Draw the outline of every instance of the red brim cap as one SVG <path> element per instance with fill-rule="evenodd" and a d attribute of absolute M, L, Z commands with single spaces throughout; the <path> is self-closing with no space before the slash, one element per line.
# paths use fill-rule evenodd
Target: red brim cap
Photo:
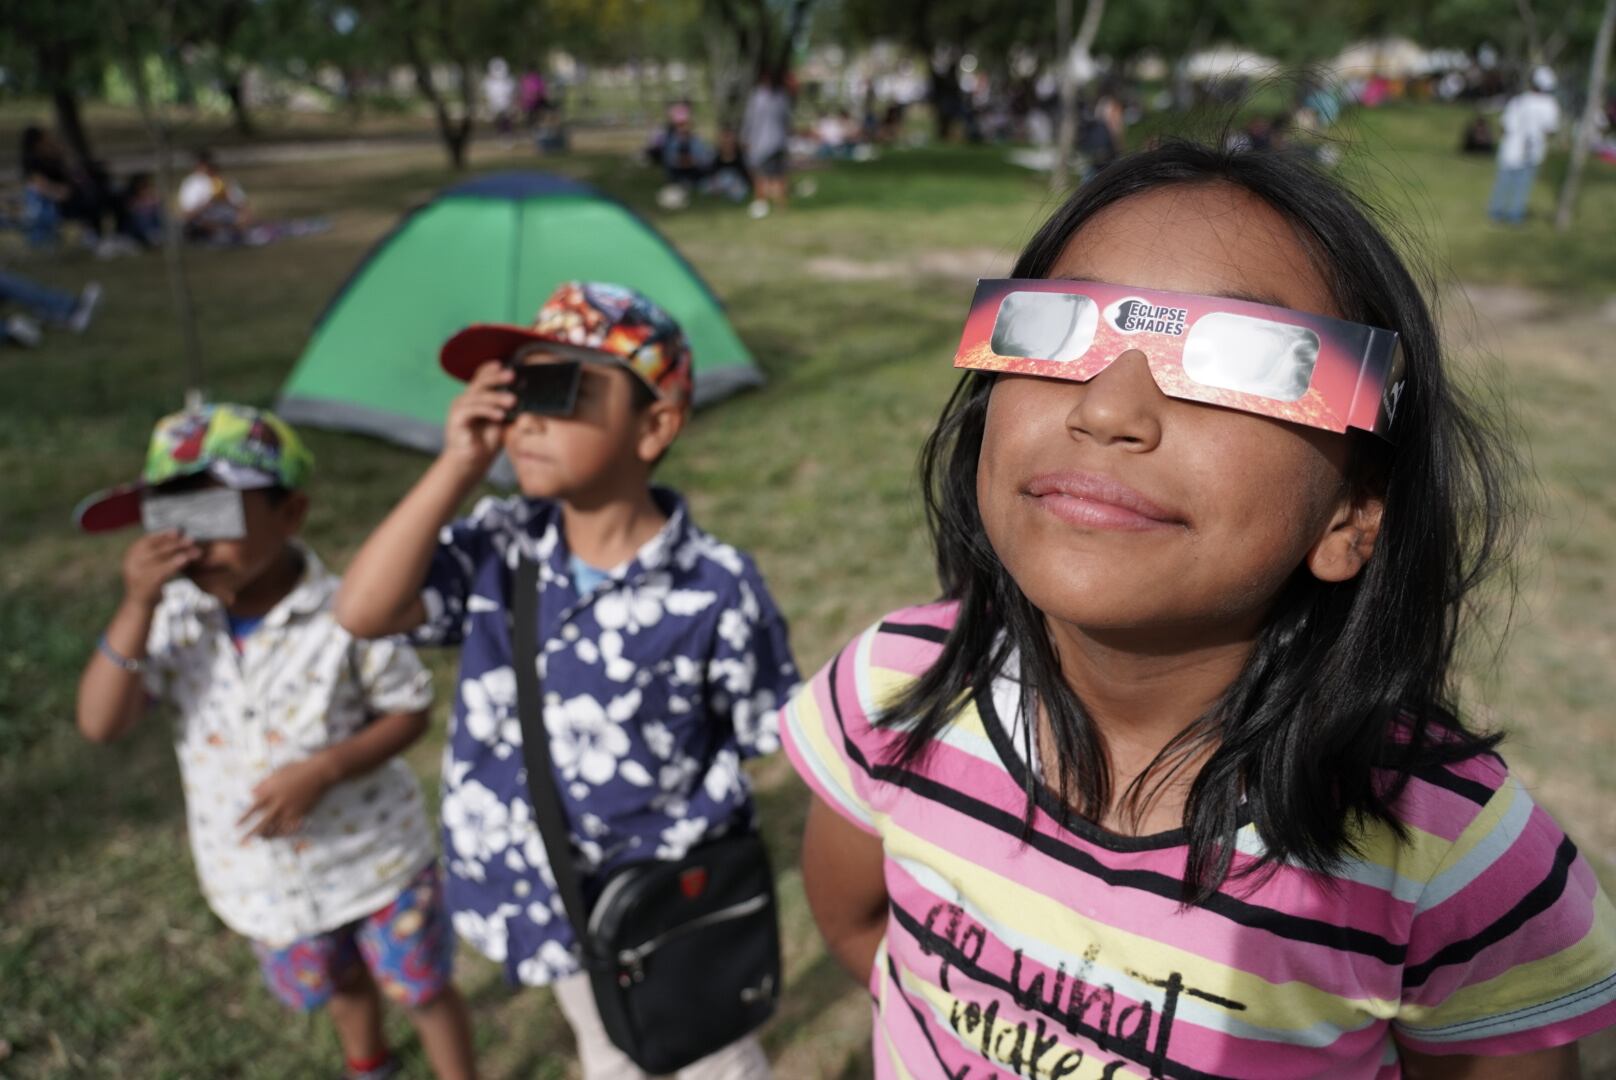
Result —
<path fill-rule="evenodd" d="M 89 496 L 74 510 L 74 521 L 82 531 L 95 533 L 124 528 L 141 522 L 141 497 L 147 486 L 143 481 L 118 486 Z"/>
<path fill-rule="evenodd" d="M 460 331 L 445 342 L 440 351 L 440 364 L 447 373 L 461 381 L 468 381 L 483 364 L 491 361 L 502 362 L 524 345 L 542 343 L 552 346 L 558 355 L 589 361 L 622 362 L 614 354 L 561 342 L 525 327 L 499 324 L 477 324 Z"/>

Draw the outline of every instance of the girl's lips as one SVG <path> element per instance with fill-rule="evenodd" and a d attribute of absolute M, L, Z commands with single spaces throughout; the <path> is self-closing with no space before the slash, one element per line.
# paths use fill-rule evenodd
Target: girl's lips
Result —
<path fill-rule="evenodd" d="M 1026 482 L 1023 491 L 1043 509 L 1067 523 L 1084 528 L 1123 531 L 1143 531 L 1182 527 L 1187 523 L 1180 515 L 1152 501 L 1139 492 L 1113 479 L 1096 474 L 1064 472 L 1041 474 Z"/>

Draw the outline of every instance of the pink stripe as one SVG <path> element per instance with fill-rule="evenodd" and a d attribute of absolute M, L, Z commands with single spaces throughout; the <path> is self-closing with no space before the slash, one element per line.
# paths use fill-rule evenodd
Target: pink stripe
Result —
<path fill-rule="evenodd" d="M 810 789 L 816 797 L 835 810 L 852 825 L 874 836 L 880 837 L 879 830 L 849 814 L 849 808 L 844 805 L 844 800 L 823 785 L 810 765 L 807 755 L 797 742 L 791 723 L 780 724 L 783 745 L 788 757 L 799 776 Z"/>
<path fill-rule="evenodd" d="M 1348 1000 L 1370 995 L 1395 997 L 1400 991 L 1400 969 L 1368 956 L 1345 953 L 1325 945 L 1300 942 L 1239 924 L 1200 907 L 1182 911 L 1176 899 L 1123 886 L 1108 886 L 969 817 L 907 801 L 895 807 L 895 822 L 924 840 L 945 850 L 971 852 L 971 861 L 982 869 L 1049 897 L 1072 897 L 1074 917 L 1140 936 L 1275 983 L 1298 980 Z M 1183 874 L 1184 849 L 1127 853 L 1109 852 L 1081 842 L 1075 845 L 1116 870 L 1151 870 L 1173 878 Z M 1316 888 L 1310 902 L 1318 917 L 1329 924 L 1346 925 L 1350 914 L 1343 902 Z M 1249 902 L 1267 908 L 1269 885 Z M 1359 904 L 1377 910 L 1380 903 Z"/>
<path fill-rule="evenodd" d="M 1553 956 L 1582 942 L 1594 926 L 1594 901 L 1598 888 L 1597 878 L 1581 855 L 1570 868 L 1565 890 L 1552 906 L 1532 918 L 1510 936 L 1491 945 L 1469 961 L 1439 967 L 1409 999 L 1427 1005 L 1439 1003 L 1464 986 L 1488 981 L 1519 965 Z M 1463 919 L 1461 934 L 1459 921 L 1451 918 L 1429 938 L 1425 922 L 1429 915 L 1469 903 L 1476 907 L 1509 909 L 1542 875 L 1538 874 L 1527 884 L 1505 870 L 1495 874 L 1496 864 L 1466 890 L 1416 922 L 1415 941 L 1424 946 L 1419 962 L 1411 958 L 1409 963 L 1421 962 L 1446 942 L 1462 940 L 1484 930 L 1493 919 Z M 1488 891 L 1466 898 L 1471 890 L 1505 890 L 1505 896 L 1497 899 Z"/>
<path fill-rule="evenodd" d="M 1411 827 L 1448 843 L 1456 842 L 1477 816 L 1482 808 L 1463 796 L 1417 779 L 1411 779 L 1392 808 L 1396 818 Z"/>
<path fill-rule="evenodd" d="M 1417 1050 L 1428 1050 L 1433 1053 L 1462 1053 L 1483 1056 L 1507 1056 L 1564 1045 L 1602 1031 L 1616 1024 L 1616 1002 L 1611 1002 L 1572 1018 L 1551 1025 L 1509 1034 L 1460 1042 L 1427 1042 L 1419 1039 L 1415 1033 L 1399 1031 L 1399 1039 Z"/>
<path fill-rule="evenodd" d="M 1420 914 L 1412 928 L 1408 963 L 1414 965 L 1426 961 L 1444 944 L 1477 934 L 1504 916 L 1549 875 L 1564 835 L 1543 808 L 1534 806 L 1529 820 L 1509 848 L 1487 865 L 1456 893 Z"/>
<path fill-rule="evenodd" d="M 925 639 L 896 633 L 877 633 L 871 645 L 869 662 L 872 667 L 894 671 L 908 677 L 918 677 L 931 667 L 942 650 L 941 645 Z"/>
<path fill-rule="evenodd" d="M 1410 826 L 1451 842 L 1456 841 L 1484 809 L 1469 798 L 1432 783 L 1411 778 L 1394 808 L 1397 817 Z M 1483 786 L 1494 794 L 1505 783 L 1505 776 L 1491 758 L 1479 757 L 1445 767 L 1450 773 Z"/>
<path fill-rule="evenodd" d="M 909 982 L 943 983 L 945 962 L 948 994 L 963 1003 L 976 1002 L 982 1010 L 997 1002 L 996 1018 L 1000 1023 L 1027 1023 L 1034 1034 L 1042 1018 L 1046 1037 L 1054 1031 L 1077 1046 L 1089 1046 L 1103 1031 L 1135 1063 L 1146 1064 L 1160 1044 L 1166 988 L 1143 1008 L 1138 1001 L 1073 978 L 1082 961 L 1076 956 L 1061 974 L 1027 957 L 1017 959 L 1008 945 L 990 934 L 966 912 L 956 920 L 944 901 L 889 862 L 888 879 L 895 901 L 939 936 L 952 942 L 981 968 L 1015 987 L 1015 991 L 982 983 L 896 925 L 889 926 L 888 949 Z M 1379 1061 L 1387 1027 L 1383 1021 L 1344 1034 L 1326 1049 L 1236 1036 L 1194 1024 L 1178 1012 L 1168 1033 L 1167 1052 L 1170 1059 L 1206 1070 L 1261 1078 L 1319 1074 L 1321 1070 L 1357 1063 L 1341 1075 L 1361 1075 L 1364 1068 Z M 1060 1019 L 1073 1011 L 1074 993 L 1082 1035 L 1069 1035 Z M 939 1040 L 958 1038 L 946 1019 L 936 1033 Z M 1145 973 L 1166 982 L 1171 973 Z M 1032 1007 L 1036 996 L 1044 1002 L 1044 1012 Z M 1007 1052 L 1014 1039 L 1003 1039 L 1000 1050 Z M 1098 1051 L 1104 1061 L 1122 1054 Z M 1181 990 L 1175 1008 L 1187 1000 Z M 889 1003 L 886 1013 L 889 1017 L 896 1003 Z"/>

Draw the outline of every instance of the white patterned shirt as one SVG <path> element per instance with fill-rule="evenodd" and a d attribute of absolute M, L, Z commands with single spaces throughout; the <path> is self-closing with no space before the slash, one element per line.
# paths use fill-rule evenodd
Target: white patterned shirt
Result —
<path fill-rule="evenodd" d="M 431 678 L 412 649 L 401 640 L 356 640 L 335 621 L 331 605 L 340 582 L 304 547 L 305 570 L 298 584 L 236 648 L 221 603 L 183 577 L 166 585 L 148 639 L 147 689 L 174 708 L 174 738 L 185 791 L 190 841 L 203 892 L 215 913 L 233 930 L 276 949 L 368 915 L 388 905 L 435 855 L 417 780 L 405 762 L 396 757 L 368 774 L 331 786 L 291 837 L 243 839 L 248 827 L 236 824 L 252 803 L 252 789 L 278 769 L 352 737 L 373 716 L 424 710 L 432 700 Z"/>

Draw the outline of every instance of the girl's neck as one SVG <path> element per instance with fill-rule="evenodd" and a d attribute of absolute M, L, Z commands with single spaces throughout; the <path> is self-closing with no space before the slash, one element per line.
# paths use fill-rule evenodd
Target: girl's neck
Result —
<path fill-rule="evenodd" d="M 643 545 L 654 537 L 667 521 L 667 517 L 655 501 L 648 486 L 642 485 L 630 496 L 583 503 L 569 499 L 561 500 L 563 533 L 570 552 L 587 564 L 603 569 L 612 568 L 633 557 Z"/>
<path fill-rule="evenodd" d="M 1181 825 L 1184 797 L 1211 748 L 1197 752 L 1174 776 L 1136 824 L 1129 821 L 1120 801 L 1126 789 L 1172 740 L 1202 716 L 1217 702 L 1245 665 L 1255 641 L 1255 630 L 1185 637 L 1168 632 L 1153 632 L 1145 642 L 1128 635 L 1093 633 L 1050 620 L 1051 633 L 1064 676 L 1104 740 L 1110 770 L 1112 803 L 1100 824 L 1116 831 L 1150 833 Z"/>
<path fill-rule="evenodd" d="M 1052 622 L 1051 627 L 1063 674 L 1102 730 L 1142 742 L 1165 742 L 1205 712 L 1238 676 L 1254 645 L 1254 635 L 1234 634 L 1176 642 L 1166 633 L 1145 644 L 1119 635 L 1097 634 Z"/>

